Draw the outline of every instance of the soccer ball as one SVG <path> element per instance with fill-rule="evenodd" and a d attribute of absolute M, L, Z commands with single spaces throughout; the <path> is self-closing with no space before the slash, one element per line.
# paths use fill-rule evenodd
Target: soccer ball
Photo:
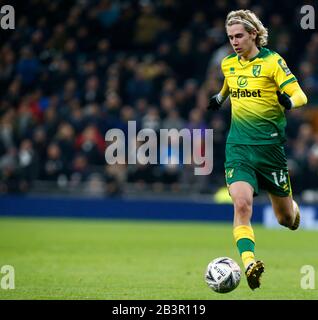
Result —
<path fill-rule="evenodd" d="M 231 291 L 235 289 L 239 285 L 241 277 L 241 270 L 238 264 L 232 259 L 228 257 L 219 257 L 210 262 L 207 267 L 205 274 L 205 279 L 208 286 L 214 291 L 220 293 L 226 293 Z"/>

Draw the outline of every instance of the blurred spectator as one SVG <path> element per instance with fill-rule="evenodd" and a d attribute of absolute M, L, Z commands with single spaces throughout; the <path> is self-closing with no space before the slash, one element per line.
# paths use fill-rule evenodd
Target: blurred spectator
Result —
<path fill-rule="evenodd" d="M 109 28 L 114 24 L 115 24 L 119 17 L 120 13 L 118 2 L 119 1 L 101 0 L 98 6 L 98 18 L 101 24 L 105 29 Z"/>
<path fill-rule="evenodd" d="M 91 174 L 91 170 L 90 170 L 88 161 L 87 157 L 83 154 L 79 153 L 77 153 L 74 158 L 71 165 L 70 171 L 69 182 L 70 186 L 75 187 L 77 187 L 82 183 L 87 181 L 90 174 Z"/>
<path fill-rule="evenodd" d="M 308 161 L 305 162 L 302 171 L 303 173 L 301 181 L 301 184 L 303 187 L 301 192 L 305 192 L 309 190 L 318 192 L 317 191 L 318 167 L 318 144 L 314 144 L 316 145 L 313 145 L 309 152 L 308 157 Z M 318 198 L 315 198 L 317 199 L 313 199 L 317 202 Z"/>
<path fill-rule="evenodd" d="M 18 160 L 18 165 L 20 174 L 20 178 L 23 185 L 24 191 L 28 191 L 32 182 L 39 176 L 39 160 L 36 151 L 33 147 L 32 141 L 28 139 L 24 139 L 21 143 L 17 154 Z"/>
<path fill-rule="evenodd" d="M 106 164 L 104 173 L 106 184 L 106 191 L 108 196 L 113 197 L 118 197 L 122 195 L 123 193 L 123 186 L 127 180 L 127 170 L 125 165 L 115 164 L 111 165 L 107 165 Z"/>
<path fill-rule="evenodd" d="M 62 155 L 61 150 L 58 144 L 53 142 L 48 146 L 47 151 L 47 159 L 45 163 L 44 164 L 44 171 L 42 179 L 52 181 L 56 181 L 63 175 L 67 176 L 67 170 L 64 162 L 62 158 Z"/>
<path fill-rule="evenodd" d="M 150 99 L 153 91 L 152 92 L 153 88 L 151 82 L 147 80 L 146 75 L 143 68 L 141 67 L 137 67 L 133 78 L 132 78 L 128 81 L 126 90 L 127 90 L 128 101 L 130 104 L 134 104 L 138 99 L 143 98 Z"/>
<path fill-rule="evenodd" d="M 161 126 L 161 122 L 160 115 L 157 109 L 153 106 L 150 106 L 148 110 L 144 117 L 142 118 L 141 123 L 141 127 L 143 128 L 147 128 L 157 131 L 159 130 Z"/>
<path fill-rule="evenodd" d="M 136 19 L 135 28 L 134 43 L 143 49 L 151 49 L 154 40 L 160 29 L 161 23 L 160 18 L 157 16 L 154 5 L 151 1 L 147 0 L 140 0 L 141 9 L 140 16 Z"/>
<path fill-rule="evenodd" d="M 172 129 L 174 128 L 178 130 L 183 130 L 181 129 L 185 128 L 185 122 L 180 116 L 178 111 L 174 109 L 172 109 L 168 111 L 166 118 L 165 117 L 162 123 L 162 128 L 165 129 Z"/>
<path fill-rule="evenodd" d="M 98 173 L 94 173 L 89 176 L 87 181 L 85 184 L 84 189 L 84 193 L 91 197 L 104 197 L 106 193 L 105 186 L 105 181 L 104 183 L 103 175 Z"/>
<path fill-rule="evenodd" d="M 67 164 L 67 163 L 71 163 L 73 156 L 74 158 L 75 147 L 74 149 L 75 139 L 75 133 L 73 128 L 69 123 L 63 122 L 58 127 L 56 136 L 54 140 L 59 146 L 61 150 L 62 154 L 63 161 Z"/>
<path fill-rule="evenodd" d="M 22 84 L 26 90 L 32 88 L 33 84 L 34 85 L 38 78 L 40 71 L 40 64 L 38 58 L 34 56 L 32 49 L 26 46 L 21 49 L 20 59 L 17 64 L 16 69 L 17 75 L 21 77 Z"/>
<path fill-rule="evenodd" d="M 83 131 L 77 138 L 75 142 L 76 149 L 86 155 L 89 162 L 94 165 L 102 165 L 104 162 L 104 158 L 105 142 L 102 136 L 95 125 L 88 125 Z"/>

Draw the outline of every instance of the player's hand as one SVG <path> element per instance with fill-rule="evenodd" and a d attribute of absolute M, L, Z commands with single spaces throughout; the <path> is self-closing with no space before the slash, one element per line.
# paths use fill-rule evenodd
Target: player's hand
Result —
<path fill-rule="evenodd" d="M 210 97 L 209 98 L 209 103 L 207 109 L 209 110 L 218 111 L 221 107 L 221 103 L 219 103 L 217 98 L 217 94 L 214 95 Z"/>
<path fill-rule="evenodd" d="M 292 107 L 292 102 L 289 97 L 286 93 L 281 94 L 279 91 L 276 91 L 276 92 L 278 99 L 279 102 L 285 109 L 290 110 Z"/>

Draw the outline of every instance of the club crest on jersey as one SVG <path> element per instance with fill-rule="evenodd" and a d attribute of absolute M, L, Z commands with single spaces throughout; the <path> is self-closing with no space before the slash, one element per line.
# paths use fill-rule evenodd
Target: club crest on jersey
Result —
<path fill-rule="evenodd" d="M 254 65 L 252 71 L 252 72 L 255 77 L 259 77 L 261 70 L 261 65 Z"/>
<path fill-rule="evenodd" d="M 233 177 L 234 169 L 228 169 L 226 173 L 227 177 L 228 178 L 232 178 Z"/>

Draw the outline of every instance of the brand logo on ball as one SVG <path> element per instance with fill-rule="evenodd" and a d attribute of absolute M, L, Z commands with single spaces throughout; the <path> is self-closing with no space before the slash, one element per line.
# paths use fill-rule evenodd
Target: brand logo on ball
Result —
<path fill-rule="evenodd" d="M 210 262 L 206 270 L 205 277 L 206 282 L 209 287 L 214 291 L 220 293 L 226 293 L 232 291 L 239 285 L 241 277 L 241 271 L 239 265 L 232 259 L 228 257 L 219 257 Z"/>
<path fill-rule="evenodd" d="M 248 83 L 247 78 L 244 76 L 239 76 L 237 82 L 238 86 L 241 88 L 246 87 Z"/>

